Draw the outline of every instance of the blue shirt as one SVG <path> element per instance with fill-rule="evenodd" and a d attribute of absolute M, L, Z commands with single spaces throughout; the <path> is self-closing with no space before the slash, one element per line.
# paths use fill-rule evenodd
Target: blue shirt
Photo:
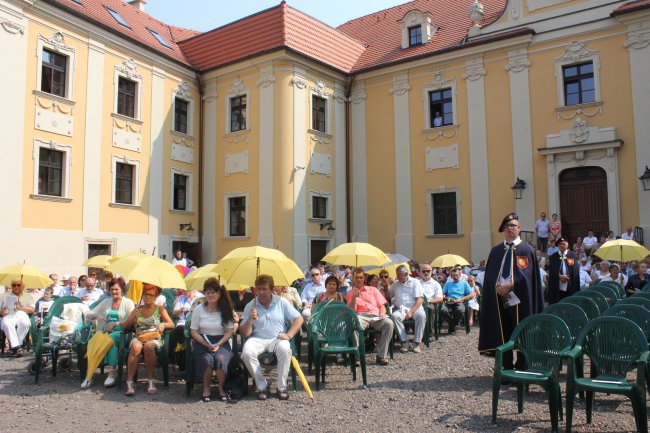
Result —
<path fill-rule="evenodd" d="M 253 323 L 251 336 L 266 339 L 272 339 L 277 337 L 279 333 L 286 332 L 287 328 L 286 325 L 287 321 L 293 322 L 300 314 L 287 300 L 278 296 L 273 294 L 272 301 L 268 309 L 261 305 L 257 297 L 245 306 L 242 323 L 246 323 L 249 320 L 250 312 L 254 306 L 257 310 L 258 318 Z"/>
<path fill-rule="evenodd" d="M 458 281 L 460 282 L 449 281 L 444 285 L 443 290 L 443 294 L 450 298 L 455 299 L 470 295 L 473 291 L 469 285 L 466 281 Z"/>

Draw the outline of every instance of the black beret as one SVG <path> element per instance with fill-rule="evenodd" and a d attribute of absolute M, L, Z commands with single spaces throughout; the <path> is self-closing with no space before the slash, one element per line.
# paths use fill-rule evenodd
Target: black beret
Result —
<path fill-rule="evenodd" d="M 499 232 L 503 232 L 506 224 L 513 220 L 517 220 L 518 222 L 519 216 L 515 213 L 513 212 L 508 214 L 504 217 L 498 230 Z"/>
<path fill-rule="evenodd" d="M 556 244 L 558 245 L 563 242 L 567 242 L 568 244 L 568 242 L 565 238 L 561 237 L 559 239 L 558 237 Z"/>

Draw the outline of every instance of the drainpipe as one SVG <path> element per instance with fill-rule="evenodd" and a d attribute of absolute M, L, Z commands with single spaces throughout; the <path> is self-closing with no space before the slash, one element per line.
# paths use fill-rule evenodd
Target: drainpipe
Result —
<path fill-rule="evenodd" d="M 196 81 L 199 92 L 199 99 L 198 103 L 199 111 L 199 128 L 198 159 L 199 163 L 198 170 L 198 225 L 197 229 L 198 235 L 199 263 L 203 266 L 202 247 L 203 217 L 203 159 L 204 137 L 204 117 L 203 86 L 200 74 L 197 71 L 196 76 Z"/>
<path fill-rule="evenodd" d="M 350 99 L 352 85 L 354 81 L 355 77 L 353 76 L 347 80 L 345 92 L 346 126 L 345 138 L 346 160 L 346 224 L 347 242 L 351 242 L 351 150 L 350 146 L 351 122 Z"/>

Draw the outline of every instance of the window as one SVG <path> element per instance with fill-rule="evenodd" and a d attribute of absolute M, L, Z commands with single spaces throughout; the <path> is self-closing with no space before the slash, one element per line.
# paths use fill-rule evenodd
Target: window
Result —
<path fill-rule="evenodd" d="M 246 116 L 247 112 L 246 107 L 246 95 L 230 98 L 230 131 L 233 132 L 247 129 L 246 128 Z"/>
<path fill-rule="evenodd" d="M 121 25 L 127 28 L 132 29 L 129 25 L 117 12 L 110 8 L 104 5 L 104 7 L 111 16 Z"/>
<path fill-rule="evenodd" d="M 327 102 L 324 98 L 312 95 L 312 129 L 318 131 L 322 132 L 326 132 L 326 112 Z"/>
<path fill-rule="evenodd" d="M 154 36 L 154 37 L 159 43 L 167 48 L 170 48 L 171 50 L 171 47 L 167 41 L 159 34 L 155 31 L 149 28 L 146 29 Z"/>
<path fill-rule="evenodd" d="M 38 183 L 38 194 L 43 195 L 63 197 L 63 179 L 65 152 L 55 150 L 42 147 L 39 147 L 39 154 Z"/>
<path fill-rule="evenodd" d="M 43 49 L 42 56 L 41 89 L 41 91 L 56 95 L 62 97 L 66 97 L 66 83 L 67 61 L 67 57 L 47 49 Z"/>
<path fill-rule="evenodd" d="M 174 129 L 175 131 L 187 134 L 188 132 L 188 109 L 189 103 L 184 100 L 179 98 L 175 98 L 174 111 Z"/>
<path fill-rule="evenodd" d="M 134 174 L 134 165 L 118 162 L 116 163 L 115 186 L 115 203 L 122 204 L 134 204 L 133 198 Z"/>
<path fill-rule="evenodd" d="M 439 127 L 454 124 L 452 88 L 438 90 L 429 92 L 429 106 L 430 120 L 429 127 Z"/>
<path fill-rule="evenodd" d="M 454 190 L 450 192 L 447 191 L 443 192 L 437 192 L 431 193 L 431 205 L 432 227 L 431 234 L 436 235 L 454 235 L 459 233 L 459 224 L 458 201 L 457 194 Z"/>
<path fill-rule="evenodd" d="M 136 95 L 137 83 L 120 76 L 118 82 L 117 113 L 128 117 L 135 118 Z"/>
<path fill-rule="evenodd" d="M 246 196 L 228 197 L 229 224 L 228 236 L 234 237 L 235 236 L 246 236 Z"/>
<path fill-rule="evenodd" d="M 422 44 L 422 29 L 420 25 L 411 27 L 408 28 L 409 42 L 409 46 L 413 46 Z"/>
<path fill-rule="evenodd" d="M 563 74 L 565 106 L 594 102 L 596 101 L 594 71 L 594 67 L 593 62 L 580 63 L 582 64 L 567 65 L 562 68 Z"/>
<path fill-rule="evenodd" d="M 328 219 L 328 198 L 321 196 L 312 196 L 312 219 Z"/>
<path fill-rule="evenodd" d="M 88 258 L 90 258 L 101 255 L 111 255 L 111 245 L 109 244 L 95 244 L 89 243 L 88 246 Z"/>
<path fill-rule="evenodd" d="M 189 176 L 175 173 L 173 175 L 173 210 L 188 210 L 187 202 L 188 188 L 188 177 Z"/>

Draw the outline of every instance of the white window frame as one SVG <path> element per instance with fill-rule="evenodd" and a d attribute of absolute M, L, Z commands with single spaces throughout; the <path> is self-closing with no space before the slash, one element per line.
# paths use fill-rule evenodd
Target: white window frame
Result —
<path fill-rule="evenodd" d="M 571 107 L 579 107 L 583 105 L 598 103 L 602 102 L 600 88 L 600 53 L 597 51 L 591 51 L 586 48 L 586 44 L 581 42 L 573 42 L 567 47 L 563 56 L 555 59 L 555 72 L 557 87 L 557 96 L 558 108 Z M 567 66 L 589 62 L 590 60 L 593 64 L 595 99 L 596 101 L 584 104 L 565 105 L 564 82 L 563 67 Z"/>
<path fill-rule="evenodd" d="M 457 104 L 457 88 L 455 79 L 445 80 L 441 75 L 437 75 L 434 82 L 426 84 L 423 88 L 424 114 L 424 130 L 431 130 L 440 128 L 456 126 L 458 125 Z M 444 125 L 437 127 L 432 126 L 430 122 L 430 109 L 429 92 L 436 91 L 447 89 L 445 88 L 450 88 L 452 93 L 453 121 L 452 125 Z"/>
<path fill-rule="evenodd" d="M 195 103 L 194 98 L 191 92 L 191 88 L 189 84 L 184 82 L 180 82 L 178 87 L 172 91 L 172 121 L 171 130 L 178 134 L 184 134 L 193 137 L 194 135 L 194 121 Z M 188 118 L 187 133 L 183 133 L 175 130 L 175 113 L 176 97 L 188 103 L 188 111 L 187 116 Z"/>
<path fill-rule="evenodd" d="M 329 192 L 315 191 L 310 191 L 309 196 L 309 218 L 311 221 L 324 222 L 331 222 L 333 213 L 332 208 L 333 198 L 333 194 Z M 314 217 L 314 206 L 313 208 L 314 197 L 321 197 L 327 199 L 326 214 L 326 218 L 318 218 Z"/>
<path fill-rule="evenodd" d="M 316 134 L 324 134 L 331 135 L 332 127 L 332 111 L 331 96 L 327 91 L 325 83 L 321 80 L 318 80 L 313 87 L 310 88 L 308 104 L 309 120 L 309 131 Z M 320 131 L 313 129 L 313 97 L 315 96 L 325 100 L 325 131 Z"/>
<path fill-rule="evenodd" d="M 72 146 L 67 144 L 61 144 L 54 141 L 49 141 L 38 139 L 34 139 L 33 152 L 32 156 L 34 163 L 33 192 L 33 197 L 44 197 L 58 199 L 70 199 L 70 180 L 72 169 Z M 39 194 L 38 187 L 40 160 L 39 154 L 40 152 L 40 148 L 45 148 L 59 151 L 64 153 L 64 160 L 62 166 L 62 196 L 52 196 L 43 194 Z"/>
<path fill-rule="evenodd" d="M 409 29 L 417 26 L 421 26 L 421 44 L 415 45 L 414 46 L 426 45 L 433 36 L 437 30 L 436 26 L 432 24 L 432 14 L 418 10 L 411 10 L 405 14 L 401 21 L 401 46 L 403 50 L 410 47 Z"/>
<path fill-rule="evenodd" d="M 250 199 L 248 191 L 242 192 L 228 192 L 224 194 L 224 238 L 231 239 L 244 239 L 250 237 L 250 227 L 249 222 L 251 214 L 250 213 Z M 238 197 L 244 197 L 246 201 L 245 212 L 246 212 L 245 233 L 243 236 L 230 236 L 230 204 L 229 199 Z"/>
<path fill-rule="evenodd" d="M 84 239 L 85 248 L 84 246 L 85 252 L 84 254 L 87 259 L 91 259 L 88 257 L 89 249 L 89 245 L 108 245 L 110 250 L 110 254 L 116 254 L 116 249 L 117 239 L 113 238 L 114 239 L 105 239 L 89 238 Z"/>
<path fill-rule="evenodd" d="M 124 59 L 121 66 L 116 65 L 114 75 L 114 98 L 113 115 L 123 119 L 134 120 L 141 121 L 142 117 L 141 115 L 143 87 L 143 77 L 137 72 L 137 66 L 133 60 L 134 59 Z M 127 79 L 136 83 L 135 109 L 134 112 L 135 117 L 132 118 L 128 116 L 117 113 L 118 100 L 119 80 L 120 77 Z"/>
<path fill-rule="evenodd" d="M 237 77 L 231 84 L 231 89 L 227 94 L 224 102 L 225 106 L 225 134 L 235 134 L 250 131 L 251 125 L 250 111 L 251 103 L 251 91 L 245 84 L 243 78 Z M 246 96 L 246 128 L 236 131 L 231 131 L 231 99 L 240 96 Z"/>
<path fill-rule="evenodd" d="M 462 228 L 461 223 L 462 219 L 461 211 L 462 213 L 461 204 L 462 202 L 461 197 L 460 188 L 456 187 L 442 187 L 435 189 L 427 189 L 426 194 L 427 194 L 426 199 L 428 215 L 428 236 L 446 237 L 462 236 Z M 450 234 L 436 234 L 434 224 L 433 199 L 433 194 L 442 193 L 449 193 L 453 191 L 456 195 L 457 223 L 457 232 Z"/>
<path fill-rule="evenodd" d="M 193 187 L 194 189 L 193 180 L 193 173 L 192 171 L 176 168 L 172 168 L 170 182 L 171 186 L 170 197 L 170 210 L 177 212 L 193 212 Z M 175 174 L 187 176 L 186 193 L 186 209 L 178 209 L 174 208 L 174 176 Z"/>
<path fill-rule="evenodd" d="M 42 70 L 43 58 L 43 50 L 44 48 L 67 57 L 66 72 L 65 95 L 63 99 L 72 102 L 74 97 L 74 82 L 73 78 L 75 67 L 75 60 L 76 53 L 74 48 L 66 45 L 64 36 L 62 32 L 55 32 L 49 39 L 40 34 L 38 35 L 37 46 L 37 64 L 36 91 L 43 95 L 47 95 L 54 98 L 61 98 L 61 96 L 41 91 Z"/>
<path fill-rule="evenodd" d="M 140 182 L 141 164 L 139 160 L 131 159 L 123 155 L 112 155 L 111 176 L 112 181 L 111 204 L 118 207 L 124 206 L 125 207 L 140 207 Z M 133 178 L 133 203 L 129 204 L 121 203 L 116 203 L 116 163 L 121 163 L 135 166 Z"/>

